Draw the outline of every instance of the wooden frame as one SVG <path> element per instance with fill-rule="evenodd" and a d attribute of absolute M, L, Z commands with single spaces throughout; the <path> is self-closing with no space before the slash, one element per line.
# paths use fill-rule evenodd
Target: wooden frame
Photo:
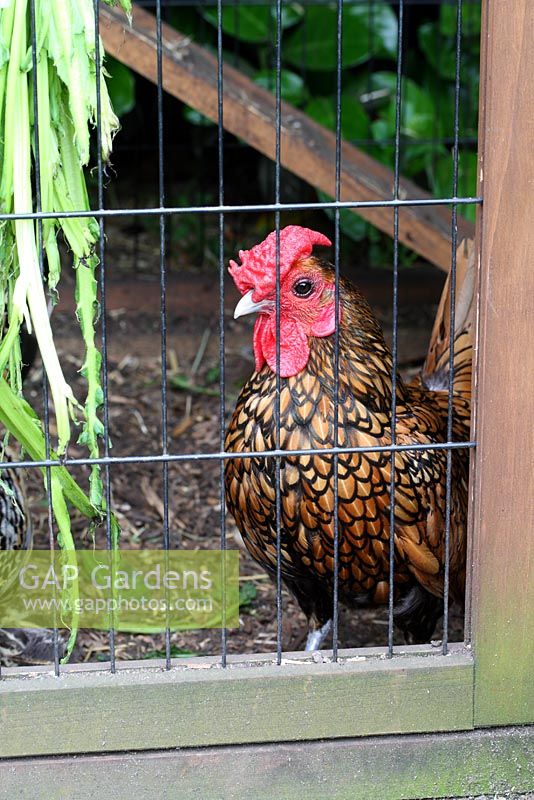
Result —
<path fill-rule="evenodd" d="M 442 734 L 438 736 L 418 735 L 370 737 L 361 739 L 230 747 L 213 747 L 108 755 L 6 760 L 0 762 L 0 783 L 4 797 L 34 800 L 41 798 L 48 800 L 111 798 L 115 800 L 152 800 L 156 798 L 219 800 L 340 800 L 398 800 L 460 796 L 499 796 L 513 788 L 514 792 L 526 792 L 531 788 L 534 771 L 534 731 L 530 728 L 502 728 L 484 731 Z"/>
<path fill-rule="evenodd" d="M 0 682 L 0 783 L 10 796 L 36 797 L 35 786 L 50 800 L 72 786 L 72 796 L 84 797 L 113 786 L 113 798 L 153 797 L 156 781 L 161 796 L 218 798 L 325 797 L 356 800 L 365 797 L 404 798 L 533 790 L 533 727 L 449 732 L 534 722 L 534 615 L 533 410 L 534 356 L 528 333 L 532 317 L 534 232 L 531 209 L 534 176 L 532 114 L 534 107 L 534 21 L 529 0 L 483 0 L 480 177 L 484 206 L 479 219 L 480 313 L 473 434 L 479 443 L 473 461 L 471 517 L 473 574 L 471 588 L 473 650 L 453 647 L 450 656 L 437 655 L 428 648 L 409 648 L 390 662 L 382 651 L 346 651 L 340 664 L 316 663 L 296 653 L 280 669 L 264 658 L 249 666 L 235 658 L 226 672 L 206 660 L 179 663 L 169 674 L 160 668 L 123 664 L 115 677 L 97 668 L 67 667 L 58 680 L 44 670 L 6 670 L 6 679 Z M 113 756 L 20 760 L 24 756 L 121 752 Z"/>
<path fill-rule="evenodd" d="M 534 18 L 531 0 L 483 0 L 479 168 L 480 190 L 484 201 L 478 227 L 480 278 L 478 363 L 476 371 L 474 431 L 478 446 L 474 457 L 471 506 L 473 534 L 472 637 L 475 656 L 475 725 L 493 725 L 534 722 L 534 415 L 534 352 L 531 343 L 534 308 L 534 200 L 534 83 Z"/>
<path fill-rule="evenodd" d="M 9 677 L 0 683 L 0 720 L 10 723 L 0 725 L 0 753 L 5 757 L 26 756 L 30 745 L 32 755 L 111 751 L 320 739 L 441 730 L 465 730 L 473 727 L 472 691 L 473 667 L 471 656 L 461 648 L 444 657 L 424 647 L 416 647 L 390 661 L 379 651 L 356 650 L 344 652 L 339 663 L 316 663 L 301 653 L 288 657 L 280 668 L 269 658 L 258 659 L 232 658 L 227 669 L 222 670 L 218 659 L 202 658 L 176 662 L 172 671 L 124 662 L 116 674 L 74 665 L 57 678 L 41 670 L 38 679 L 34 671 L 23 677 Z M 36 723 L 41 733 L 34 737 Z"/>

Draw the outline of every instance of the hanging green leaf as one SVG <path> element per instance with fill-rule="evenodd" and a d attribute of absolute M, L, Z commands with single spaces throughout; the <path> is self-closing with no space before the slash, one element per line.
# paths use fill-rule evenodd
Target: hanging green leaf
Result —
<path fill-rule="evenodd" d="M 18 333 L 23 320 L 35 333 L 48 382 L 55 415 L 58 455 L 64 454 L 71 439 L 71 422 L 79 425 L 79 442 L 85 445 L 91 458 L 98 458 L 103 426 L 98 416 L 102 403 L 100 356 L 95 339 L 95 325 L 98 314 L 96 271 L 99 227 L 94 218 L 73 216 L 42 221 L 42 243 L 48 267 L 48 288 L 43 283 L 40 266 L 40 239 L 37 225 L 32 219 L 0 220 L 0 245 L 1 317 L 6 319 L 0 344 L 0 422 L 34 460 L 43 460 L 46 453 L 42 425 L 22 396 L 20 347 Z M 89 211 L 89 203 L 83 169 L 89 163 L 91 131 L 97 120 L 97 67 L 93 0 L 34 0 L 36 38 L 35 69 L 29 40 L 31 7 L 29 0 L 4 0 L 0 5 L 0 213 L 29 214 L 35 210 L 34 181 L 39 179 L 42 208 L 47 212 Z M 64 377 L 48 315 L 46 287 L 54 299 L 62 267 L 56 237 L 61 228 L 71 253 L 76 276 L 76 303 L 85 353 L 81 371 L 88 389 L 82 406 Z M 91 467 L 89 499 L 63 469 L 53 468 L 51 482 L 52 510 L 59 530 L 58 543 L 66 551 L 74 550 L 67 501 L 77 507 L 91 520 L 102 518 L 105 508 L 98 464 Z M 107 162 L 119 123 L 108 96 L 103 48 L 100 43 L 99 103 L 102 159 Z M 119 0 L 126 13 L 131 12 L 130 0 Z M 34 93 L 39 113 L 38 138 L 34 107 Z M 37 145 L 39 149 L 40 173 L 37 177 Z"/>

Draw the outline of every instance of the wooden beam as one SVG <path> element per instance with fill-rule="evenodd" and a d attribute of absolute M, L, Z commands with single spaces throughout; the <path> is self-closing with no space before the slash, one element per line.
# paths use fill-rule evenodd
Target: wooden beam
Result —
<path fill-rule="evenodd" d="M 316 663 L 302 654 L 286 660 L 283 669 L 264 659 L 251 663 L 245 659 L 233 659 L 228 669 L 221 669 L 218 658 L 196 659 L 184 666 L 181 658 L 171 671 L 163 671 L 159 665 L 132 665 L 126 662 L 116 674 L 77 666 L 66 667 L 59 678 L 42 672 L 0 680 L 0 756 L 7 757 L 154 749 L 348 737 L 407 732 L 471 729 L 472 723 L 473 665 L 469 654 L 460 649 L 445 657 L 438 654 L 400 655 L 393 660 L 378 656 L 352 655 L 338 663 Z"/>
<path fill-rule="evenodd" d="M 473 532 L 473 645 L 476 659 L 475 722 L 479 725 L 498 725 L 534 721 L 534 422 L 534 349 L 532 345 L 534 286 L 534 152 L 532 144 L 534 140 L 534 18 L 531 0 L 483 0 L 481 99 L 480 190 L 484 200 L 478 231 L 480 262 L 480 312 L 475 417 L 476 452 L 472 510 Z"/>
<path fill-rule="evenodd" d="M 185 800 L 272 800 L 277 797 L 286 800 L 368 800 L 374 798 L 397 800 L 459 796 L 517 796 L 515 792 L 527 792 L 534 787 L 534 730 L 529 727 L 463 733 L 375 737 L 363 739 L 195 749 L 160 752 L 12 760 L 0 761 L 0 783 L 3 797 L 22 800 L 75 798 L 81 800 L 111 797 L 115 800 L 151 800 L 155 797 Z"/>
<path fill-rule="evenodd" d="M 163 86 L 166 91 L 216 122 L 218 114 L 217 57 L 168 25 L 163 25 Z M 281 162 L 284 167 L 331 196 L 335 195 L 335 135 L 286 102 L 281 105 Z M 275 159 L 275 99 L 273 94 L 259 87 L 236 69 L 224 65 L 224 110 L 223 123 L 225 128 L 271 159 Z M 135 6 L 131 27 L 121 11 L 102 5 L 100 11 L 100 28 L 106 51 L 151 81 L 157 82 L 156 21 L 153 15 Z M 403 207 L 399 214 L 399 237 L 402 242 L 428 260 L 445 270 L 449 269 L 451 258 L 451 209 L 445 206 Z M 347 142 L 342 142 L 341 200 L 383 202 L 393 199 L 393 172 Z M 356 213 L 393 237 L 393 212 L 391 208 L 359 208 Z M 403 177 L 398 195 L 403 199 L 423 199 L 431 196 Z M 459 216 L 459 236 L 473 238 L 474 226 Z"/>

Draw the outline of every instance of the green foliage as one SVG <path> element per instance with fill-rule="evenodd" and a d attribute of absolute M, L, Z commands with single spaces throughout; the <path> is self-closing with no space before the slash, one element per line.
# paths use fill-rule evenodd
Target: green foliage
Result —
<path fill-rule="evenodd" d="M 341 97 L 341 133 L 343 138 L 352 141 L 368 138 L 370 124 L 369 119 L 357 97 L 349 91 L 344 91 Z M 316 96 L 305 106 L 305 112 L 316 121 L 335 132 L 336 128 L 336 104 L 334 96 Z"/>
<path fill-rule="evenodd" d="M 135 80 L 131 71 L 123 64 L 110 56 L 107 56 L 105 61 L 106 71 L 108 75 L 108 89 L 111 102 L 113 109 L 119 118 L 133 110 L 135 106 Z"/>
<path fill-rule="evenodd" d="M 239 603 L 240 613 L 246 610 L 249 610 L 257 596 L 257 589 L 255 585 L 252 581 L 244 581 L 239 588 Z"/>
<path fill-rule="evenodd" d="M 276 14 L 274 6 L 248 6 L 244 4 L 222 8 L 222 26 L 224 33 L 248 43 L 264 43 L 272 39 L 276 26 Z M 291 27 L 297 23 L 303 16 L 302 8 L 296 4 L 283 8 L 281 23 L 283 29 Z M 206 8 L 201 12 L 205 19 L 217 28 L 217 9 Z"/>
<path fill-rule="evenodd" d="M 441 196 L 452 195 L 453 191 L 453 160 L 450 152 L 439 156 L 428 163 L 428 170 L 430 181 L 435 188 L 435 192 Z M 472 152 L 459 153 L 458 166 L 458 196 L 469 196 L 474 193 L 472 188 L 476 186 L 477 166 L 477 155 Z M 464 205 L 461 209 L 461 214 L 471 221 L 475 221 L 476 205 Z"/>
<path fill-rule="evenodd" d="M 457 3 L 444 0 L 439 9 L 423 7 L 405 17 L 405 33 L 411 44 L 404 51 L 400 125 L 400 172 L 437 196 L 450 196 L 452 189 L 452 139 L 454 135 L 454 86 L 456 71 Z M 343 5 L 341 136 L 384 164 L 393 169 L 396 115 L 398 11 L 396 4 L 381 0 Z M 335 2 L 304 6 L 294 3 L 282 6 L 282 54 L 281 97 L 332 131 L 336 131 L 337 40 L 338 10 Z M 243 0 L 237 4 L 224 7 L 222 13 L 224 59 L 269 91 L 275 93 L 276 17 L 274 4 L 249 5 Z M 460 136 L 476 138 L 477 126 L 480 20 L 480 3 L 475 1 L 462 3 L 462 40 L 460 112 Z M 170 21 L 181 31 L 214 52 L 216 44 L 217 10 L 215 6 L 198 11 L 174 8 Z M 342 209 L 339 215 L 342 232 L 354 242 L 366 243 L 369 261 L 382 262 L 391 255 L 387 240 L 353 212 Z M 476 159 L 474 143 L 460 147 L 458 195 L 473 196 L 476 191 Z M 194 109 L 185 108 L 183 113 L 189 124 L 212 127 L 213 123 Z M 476 208 L 464 206 L 460 212 L 473 220 Z M 409 251 L 402 249 L 401 262 L 411 262 Z M 324 212 L 333 220 L 334 212 L 329 208 Z M 209 25 L 198 24 L 200 14 Z M 320 200 L 329 199 L 323 193 L 317 192 Z M 114 101 L 120 112 L 121 103 Z"/>
<path fill-rule="evenodd" d="M 462 5 L 462 17 L 461 24 L 463 33 L 476 38 L 480 37 L 481 25 L 480 6 L 475 3 L 468 3 L 464 2 Z M 447 36 L 456 37 L 457 23 L 457 6 L 453 4 L 451 5 L 444 5 L 440 7 L 439 26 L 442 33 Z"/>
<path fill-rule="evenodd" d="M 401 95 L 401 107 L 400 130 L 402 136 L 414 139 L 420 139 L 436 131 L 435 107 L 432 95 L 410 78 L 404 78 L 402 82 Z M 377 112 L 378 119 L 383 123 L 381 134 L 386 138 L 394 137 L 396 126 L 396 94 L 397 78 L 395 72 L 375 72 L 372 77 L 373 89 L 382 89 L 386 93 L 387 101 Z"/>
<path fill-rule="evenodd" d="M 200 112 L 193 108 L 186 106 L 183 111 L 183 115 L 186 120 L 191 124 L 196 126 L 205 127 L 211 127 L 215 125 L 213 121 Z"/>
<path fill-rule="evenodd" d="M 179 373 L 170 377 L 169 384 L 172 389 L 185 392 L 191 394 L 210 396 L 219 396 L 219 391 L 202 385 L 196 385 L 189 376 Z"/>
<path fill-rule="evenodd" d="M 308 97 L 308 90 L 302 77 L 296 73 L 286 69 L 282 69 L 280 83 L 281 96 L 282 100 L 291 104 L 297 107 L 301 107 L 306 101 Z M 253 79 L 256 84 L 270 91 L 275 91 L 276 83 L 276 70 L 272 69 L 262 69 L 255 74 Z"/>
<path fill-rule="evenodd" d="M 177 658 L 190 657 L 196 655 L 192 650 L 185 649 L 171 643 L 170 650 L 170 658 Z M 155 649 L 153 650 L 147 651 L 143 657 L 145 659 L 161 659 L 166 657 L 166 649 Z M 109 660 L 109 655 L 104 653 L 102 660 Z"/>
<path fill-rule="evenodd" d="M 367 62 L 372 56 L 394 56 L 396 51 L 397 29 L 397 19 L 388 4 L 374 3 L 372 15 L 365 4 L 351 5 L 345 8 L 343 14 L 342 65 L 344 69 Z M 306 9 L 301 27 L 290 34 L 284 42 L 283 51 L 284 58 L 293 65 L 311 70 L 335 70 L 337 65 L 337 8 L 331 4 L 323 6 L 311 6 Z"/>
<path fill-rule="evenodd" d="M 418 39 L 419 45 L 428 61 L 441 77 L 447 80 L 454 80 L 456 72 L 456 43 L 457 9 L 455 5 L 441 6 L 439 20 L 421 25 L 418 31 Z M 464 38 L 469 40 L 470 47 L 469 56 L 478 55 L 479 51 L 480 21 L 480 8 L 475 4 L 464 3 L 462 7 L 462 33 Z"/>
<path fill-rule="evenodd" d="M 369 224 L 365 220 L 348 209 L 339 209 L 339 222 L 341 231 L 353 241 L 358 242 L 365 240 L 369 232 Z M 320 202 L 332 202 L 333 198 L 320 190 L 316 190 Z M 333 222 L 335 219 L 335 211 L 332 207 L 324 210 L 326 214 Z"/>

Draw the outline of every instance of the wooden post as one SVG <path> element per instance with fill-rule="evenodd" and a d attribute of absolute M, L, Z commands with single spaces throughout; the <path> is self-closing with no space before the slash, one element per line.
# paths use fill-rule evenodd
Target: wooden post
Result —
<path fill-rule="evenodd" d="M 472 631 L 475 660 L 475 726 L 534 722 L 534 348 L 533 344 L 534 294 L 534 12 L 531 0 L 483 0 L 479 178 L 483 204 L 478 227 L 480 262 L 480 311 L 475 418 L 476 453 L 472 511 L 474 568 L 472 590 L 473 623 Z"/>

